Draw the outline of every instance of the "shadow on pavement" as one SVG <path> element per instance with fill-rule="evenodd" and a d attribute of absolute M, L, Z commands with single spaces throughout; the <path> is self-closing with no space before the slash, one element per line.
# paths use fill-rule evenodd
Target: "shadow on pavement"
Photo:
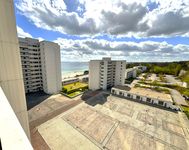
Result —
<path fill-rule="evenodd" d="M 105 93 L 101 92 L 103 93 L 97 94 L 84 102 L 87 103 L 89 105 L 94 106 L 98 104 L 104 105 L 103 104 L 107 101 L 107 97 L 110 95 L 107 93 Z"/>
<path fill-rule="evenodd" d="M 52 95 L 48 94 L 46 94 L 46 93 L 42 91 L 37 91 L 39 92 L 35 92 L 26 94 L 27 107 L 27 111 L 28 110 L 39 104 L 45 100 Z"/>

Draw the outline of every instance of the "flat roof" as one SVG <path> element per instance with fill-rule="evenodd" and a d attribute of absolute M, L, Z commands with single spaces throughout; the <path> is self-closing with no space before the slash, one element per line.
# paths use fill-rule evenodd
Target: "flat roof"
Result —
<path fill-rule="evenodd" d="M 124 100 L 121 98 L 112 96 L 108 96 L 106 102 L 102 104 L 93 106 L 86 103 L 82 103 L 46 122 L 40 125 L 38 128 L 39 133 L 51 149 L 62 149 L 62 148 L 71 150 L 80 149 L 89 149 L 98 150 L 103 149 L 114 150 L 121 149 L 119 150 L 138 149 L 146 150 L 149 149 L 158 150 L 169 149 L 173 150 L 178 149 L 188 149 L 189 145 L 188 140 L 189 135 L 184 131 L 189 128 L 184 124 L 189 122 L 187 120 L 179 121 L 182 115 L 169 111 L 134 102 L 135 101 Z M 103 96 L 103 94 L 97 94 L 90 100 L 98 102 Z M 99 96 L 101 97 L 99 100 Z"/>
<path fill-rule="evenodd" d="M 137 88 L 139 87 L 135 88 L 130 88 L 126 86 L 116 86 L 112 88 L 115 88 L 126 91 L 130 92 L 130 93 L 138 95 L 152 98 L 162 100 L 162 101 L 173 102 L 170 94 L 167 94 L 154 91 L 150 89 L 144 88 Z"/>

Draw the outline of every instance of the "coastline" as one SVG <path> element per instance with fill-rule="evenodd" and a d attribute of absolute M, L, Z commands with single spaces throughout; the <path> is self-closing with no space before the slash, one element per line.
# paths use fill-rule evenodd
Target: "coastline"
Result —
<path fill-rule="evenodd" d="M 77 75 L 83 75 L 84 73 L 84 71 L 74 71 L 72 72 L 62 72 L 62 79 L 66 79 L 75 77 Z"/>

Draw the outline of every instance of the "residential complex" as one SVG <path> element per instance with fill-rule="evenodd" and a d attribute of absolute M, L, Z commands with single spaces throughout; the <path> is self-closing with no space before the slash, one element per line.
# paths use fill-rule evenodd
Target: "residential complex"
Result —
<path fill-rule="evenodd" d="M 51 42 L 45 41 L 39 42 L 39 40 L 30 38 L 19 38 L 19 42 L 21 58 L 23 74 L 24 79 L 25 91 L 26 93 L 39 91 L 42 90 L 47 93 L 50 94 L 56 93 L 60 91 L 61 89 L 61 71 L 60 52 L 60 48 L 58 44 Z"/>
<path fill-rule="evenodd" d="M 124 60 L 111 60 L 111 58 L 107 57 L 108 58 L 104 58 L 101 60 L 91 60 L 89 63 L 89 89 L 94 90 L 101 89 L 105 89 L 118 85 L 124 85 L 125 79 L 126 61 Z"/>

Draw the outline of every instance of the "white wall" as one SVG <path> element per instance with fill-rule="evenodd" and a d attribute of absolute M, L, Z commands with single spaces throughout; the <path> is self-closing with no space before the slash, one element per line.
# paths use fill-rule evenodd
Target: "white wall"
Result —
<path fill-rule="evenodd" d="M 60 48 L 58 44 L 52 42 L 44 41 L 42 42 L 40 42 L 41 54 L 42 71 L 43 79 L 43 88 L 46 93 L 50 94 L 54 94 L 60 92 L 62 84 L 61 83 L 61 67 L 60 52 Z"/>
<path fill-rule="evenodd" d="M 25 95 L 24 88 L 22 71 L 21 64 L 20 52 L 18 42 L 14 12 L 14 8 L 13 1 L 11 0 L 0 0 L 0 16 L 1 20 L 0 27 L 0 85 L 14 111 L 24 130 L 28 137 L 30 137 L 29 127 L 28 120 L 28 116 L 27 112 Z"/>
<path fill-rule="evenodd" d="M 89 89 L 94 90 L 96 90 L 100 88 L 100 71 L 99 73 L 100 69 L 100 61 L 96 61 L 95 59 L 95 61 L 91 60 L 89 63 Z"/>
<path fill-rule="evenodd" d="M 116 70 L 115 81 L 114 85 L 116 86 L 117 85 L 124 85 L 125 81 L 125 75 L 126 65 L 126 61 L 116 61 Z"/>

